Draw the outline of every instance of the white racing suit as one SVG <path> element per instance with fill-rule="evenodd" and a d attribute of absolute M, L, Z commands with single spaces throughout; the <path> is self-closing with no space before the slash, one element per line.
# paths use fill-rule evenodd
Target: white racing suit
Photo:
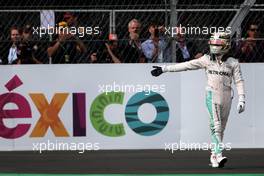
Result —
<path fill-rule="evenodd" d="M 221 145 L 223 138 L 223 134 L 225 129 L 229 114 L 231 106 L 232 96 L 232 88 L 231 86 L 233 77 L 238 93 L 239 97 L 239 101 L 245 101 L 244 83 L 241 72 L 239 63 L 235 58 L 229 57 L 222 63 L 216 60 L 211 60 L 209 55 L 205 55 L 201 57 L 201 58 L 182 63 L 167 66 L 163 67 L 163 72 L 177 72 L 184 71 L 188 70 L 205 69 L 207 77 L 206 98 L 206 104 L 209 114 L 210 118 L 210 122 L 211 136 L 213 146 L 212 150 L 212 154 L 221 154 L 223 149 L 223 145 Z"/>

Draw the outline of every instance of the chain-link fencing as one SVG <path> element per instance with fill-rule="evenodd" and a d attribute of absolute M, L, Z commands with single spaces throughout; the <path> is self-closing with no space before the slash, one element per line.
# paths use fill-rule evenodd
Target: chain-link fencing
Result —
<path fill-rule="evenodd" d="M 52 63 L 114 63 L 123 62 L 127 63 L 150 62 L 180 62 L 192 59 L 208 52 L 208 40 L 211 32 L 225 30 L 236 21 L 242 20 L 242 24 L 237 25 L 231 30 L 235 31 L 232 37 L 232 50 L 234 55 L 239 58 L 241 62 L 264 62 L 263 27 L 264 3 L 260 0 L 225 0 L 221 1 L 205 0 L 133 0 L 127 1 L 111 0 L 107 1 L 99 0 L 83 1 L 79 0 L 73 1 L 48 1 L 40 0 L 22 1 L 14 0 L 12 1 L 0 1 L 1 33 L 0 39 L 1 43 L 0 56 L 2 64 L 20 63 L 24 64 L 39 63 L 47 64 Z M 179 38 L 182 39 L 187 47 L 187 53 L 182 50 Z M 183 36 L 175 33 L 176 27 L 182 27 L 177 29 L 185 32 Z M 157 44 L 158 50 L 156 54 L 151 53 L 154 49 Z M 70 29 L 61 33 L 62 29 L 59 27 Z M 158 43 L 152 40 L 158 37 Z"/>

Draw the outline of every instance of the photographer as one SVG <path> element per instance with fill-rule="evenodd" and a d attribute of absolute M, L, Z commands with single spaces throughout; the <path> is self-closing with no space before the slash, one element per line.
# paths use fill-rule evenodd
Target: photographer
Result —
<path fill-rule="evenodd" d="M 86 53 L 86 48 L 82 41 L 77 37 L 71 34 L 68 29 L 67 24 L 66 22 L 60 22 L 59 24 L 60 30 L 57 35 L 56 33 L 55 39 L 50 45 L 47 50 L 48 54 L 49 57 L 52 58 L 52 63 L 56 64 L 63 63 L 79 63 L 82 54 Z"/>
<path fill-rule="evenodd" d="M 121 63 L 121 56 L 120 52 L 121 50 L 118 44 L 118 39 L 116 34 L 109 34 L 108 40 L 106 44 L 105 42 L 104 45 L 103 50 L 96 52 L 92 53 L 90 57 L 90 63 Z"/>
<path fill-rule="evenodd" d="M 23 30 L 22 35 L 21 41 L 18 44 L 18 52 L 19 50 L 18 60 L 17 64 L 41 64 L 41 62 L 40 61 L 36 59 L 35 55 L 37 52 L 39 47 L 38 47 L 36 43 L 33 42 L 32 35 L 32 29 L 30 25 L 26 25 Z"/>
<path fill-rule="evenodd" d="M 150 24 L 148 30 L 151 35 L 149 39 L 142 43 L 142 50 L 146 58 L 148 63 L 160 63 L 164 62 L 165 58 L 164 56 L 169 54 L 165 53 L 170 51 L 166 49 L 167 47 L 167 43 L 161 35 L 161 28 L 158 28 L 158 27 L 157 23 L 153 22 L 151 23 Z"/>

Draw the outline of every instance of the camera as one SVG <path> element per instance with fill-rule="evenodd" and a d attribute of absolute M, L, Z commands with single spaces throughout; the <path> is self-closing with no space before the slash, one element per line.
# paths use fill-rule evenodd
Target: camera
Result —
<path fill-rule="evenodd" d="M 19 41 L 18 40 L 17 47 L 17 56 L 19 61 L 20 59 L 21 64 L 35 64 L 36 62 L 34 60 L 34 56 L 36 53 L 38 49 L 38 46 L 32 41 L 27 40 L 23 39 Z"/>
<path fill-rule="evenodd" d="M 154 36 L 157 37 L 159 37 L 160 34 L 158 33 L 160 32 L 158 28 L 155 28 L 154 32 Z"/>

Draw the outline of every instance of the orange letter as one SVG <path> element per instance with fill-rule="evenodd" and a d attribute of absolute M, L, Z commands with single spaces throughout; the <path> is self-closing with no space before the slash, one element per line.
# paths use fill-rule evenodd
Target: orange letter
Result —
<path fill-rule="evenodd" d="M 54 134 L 59 137 L 65 137 L 70 135 L 68 133 L 61 121 L 58 115 L 62 107 L 68 96 L 68 93 L 56 93 L 52 99 L 50 105 L 47 101 L 44 95 L 42 94 L 29 94 L 41 115 L 39 120 L 38 121 L 31 134 L 30 137 L 43 137 L 47 131 L 49 127 L 50 126 Z"/>

